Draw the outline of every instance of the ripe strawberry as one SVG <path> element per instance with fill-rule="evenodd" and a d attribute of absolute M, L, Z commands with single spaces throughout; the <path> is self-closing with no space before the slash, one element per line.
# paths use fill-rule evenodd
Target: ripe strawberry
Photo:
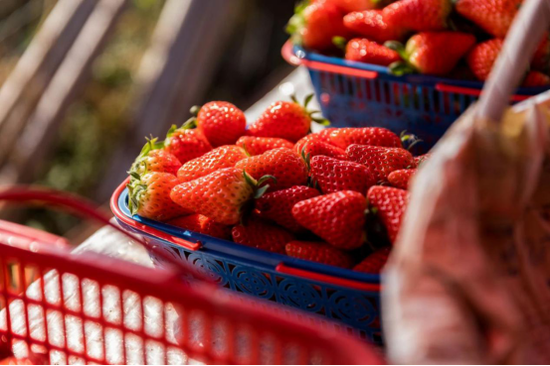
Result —
<path fill-rule="evenodd" d="M 295 145 L 293 143 L 287 140 L 280 138 L 261 137 L 247 136 L 241 136 L 235 145 L 242 147 L 249 155 L 253 156 L 262 154 L 267 151 L 283 147 L 287 148 L 291 148 Z"/>
<path fill-rule="evenodd" d="M 413 167 L 417 168 L 423 163 L 428 160 L 431 155 L 430 153 L 427 153 L 422 155 L 414 157 L 414 162 Z"/>
<path fill-rule="evenodd" d="M 166 150 L 174 155 L 183 164 L 188 161 L 197 157 L 201 156 L 212 149 L 212 147 L 203 135 L 196 129 L 190 129 L 189 125 L 183 124 L 185 125 L 177 129 L 174 124 L 168 132 L 164 143 Z"/>
<path fill-rule="evenodd" d="M 410 152 L 404 149 L 362 145 L 351 145 L 346 151 L 350 160 L 364 165 L 368 167 L 370 171 L 374 175 L 377 182 L 383 182 L 387 181 L 387 176 L 393 171 L 400 169 L 404 169 L 413 166 L 414 160 Z"/>
<path fill-rule="evenodd" d="M 368 10 L 366 11 L 362 11 L 352 12 L 344 16 L 344 24 L 346 28 L 355 33 L 374 41 L 381 43 L 393 40 L 402 41 L 406 33 L 405 29 L 397 23 L 390 22 L 384 15 L 382 10 Z"/>
<path fill-rule="evenodd" d="M 138 175 L 142 175 L 148 172 L 166 172 L 175 175 L 182 164 L 180 162 L 174 155 L 164 149 L 164 143 L 159 141 L 155 138 L 153 139 L 149 139 L 132 165 L 129 173 L 136 172 Z"/>
<path fill-rule="evenodd" d="M 239 161 L 248 157 L 243 149 L 234 145 L 226 145 L 214 149 L 200 157 L 191 160 L 182 165 L 177 174 L 178 178 L 181 183 L 190 181 L 209 174 L 215 171 L 223 168 L 232 167 Z"/>
<path fill-rule="evenodd" d="M 260 217 L 271 220 L 284 227 L 294 232 L 297 232 L 304 228 L 300 225 L 299 225 L 292 215 L 292 209 L 295 204 L 299 202 L 320 195 L 319 191 L 313 188 L 305 186 L 293 186 L 293 187 L 265 194 L 255 201 L 255 207 L 259 212 Z"/>
<path fill-rule="evenodd" d="M 332 41 L 333 37 L 340 36 L 345 37 L 349 34 L 343 23 L 341 10 L 329 1 L 318 1 L 309 4 L 305 2 L 297 6 L 295 10 L 295 14 L 290 20 L 285 31 L 291 35 L 293 43 L 303 45 L 304 47 L 320 51 L 326 50 L 333 47 Z"/>
<path fill-rule="evenodd" d="M 465 18 L 475 23 L 488 33 L 496 37 L 504 38 L 523 0 L 458 0 L 455 4 L 455 10 Z"/>
<path fill-rule="evenodd" d="M 410 181 L 416 172 L 416 169 L 400 169 L 392 172 L 388 175 L 388 182 L 394 187 L 403 189 L 407 189 Z"/>
<path fill-rule="evenodd" d="M 329 135 L 333 131 L 338 129 L 336 128 L 326 128 L 316 133 L 311 133 L 298 140 L 294 146 L 296 152 L 301 154 L 305 144 L 311 141 L 319 141 L 331 144 L 330 143 Z"/>
<path fill-rule="evenodd" d="M 286 254 L 292 257 L 316 262 L 339 267 L 350 268 L 353 264 L 353 260 L 349 254 L 325 243 L 300 241 L 293 241 L 286 244 Z"/>
<path fill-rule="evenodd" d="M 227 240 L 231 238 L 231 227 L 217 223 L 209 217 L 199 214 L 192 214 L 190 215 L 184 216 L 170 220 L 167 223 L 174 226 L 202 234 L 218 238 Z"/>
<path fill-rule="evenodd" d="M 365 220 L 365 210 L 367 206 L 365 198 L 360 193 L 352 191 L 342 191 L 315 197 L 299 202 L 292 208 L 292 214 L 299 224 L 310 230 L 328 243 L 340 249 L 348 250 L 357 248 L 361 246 L 365 240 L 364 228 Z"/>
<path fill-rule="evenodd" d="M 388 259 L 391 249 L 390 247 L 385 247 L 375 251 L 358 264 L 352 268 L 355 271 L 372 274 L 379 274 L 386 263 Z"/>
<path fill-rule="evenodd" d="M 237 243 L 261 249 L 272 252 L 283 254 L 285 253 L 285 245 L 295 239 L 293 235 L 284 229 L 268 223 L 258 218 L 253 217 L 245 224 L 241 224 L 233 227 L 232 232 L 233 241 Z"/>
<path fill-rule="evenodd" d="M 246 124 L 246 119 L 244 113 L 238 108 L 231 103 L 218 101 L 212 101 L 199 108 L 196 120 L 197 130 L 201 132 L 213 147 L 235 144 L 238 138 L 242 136 L 245 132 Z"/>
<path fill-rule="evenodd" d="M 353 162 L 339 160 L 324 156 L 316 156 L 311 159 L 310 168 L 310 173 L 315 182 L 318 184 L 322 192 L 326 194 L 341 191 L 349 190 L 359 192 L 365 196 L 368 188 L 376 183 L 375 178 L 368 168 L 363 165 Z"/>
<path fill-rule="evenodd" d="M 279 149 L 270 150 L 260 155 L 249 157 L 236 163 L 235 167 L 246 172 L 255 179 L 259 179 L 263 176 L 268 175 L 275 177 L 276 181 L 270 183 L 272 190 L 278 190 L 291 187 L 295 185 L 306 185 L 308 174 L 306 165 L 299 155 L 292 150 L 287 148 L 277 148 Z"/>
<path fill-rule="evenodd" d="M 403 147 L 400 138 L 394 133 L 384 128 L 374 127 L 365 127 L 363 128 L 341 128 L 333 130 L 329 136 L 330 143 L 342 149 L 345 149 L 353 144 L 378 146 L 393 147 Z"/>
<path fill-rule="evenodd" d="M 550 77 L 547 75 L 541 72 L 537 71 L 530 71 L 526 76 L 522 84 L 522 86 L 527 87 L 536 87 L 545 86 L 550 84 Z"/>
<path fill-rule="evenodd" d="M 408 202 L 408 192 L 398 188 L 378 186 L 373 186 L 368 191 L 367 196 L 370 205 L 377 209 L 377 214 L 386 228 L 390 241 L 394 243 L 401 225 L 402 218 L 406 210 Z"/>
<path fill-rule="evenodd" d="M 132 215 L 136 214 L 153 220 L 164 221 L 190 212 L 183 209 L 170 200 L 170 193 L 173 187 L 179 183 L 176 177 L 170 173 L 154 172 L 150 172 L 140 176 L 136 173 L 132 173 L 130 181 L 127 186 L 129 191 L 129 200 L 128 205 Z"/>
<path fill-rule="evenodd" d="M 305 143 L 303 146 L 301 153 L 302 157 L 307 160 L 305 161 L 310 161 L 312 157 L 317 156 L 326 156 L 341 160 L 347 160 L 347 156 L 344 150 L 340 148 L 319 140 L 312 140 Z"/>
<path fill-rule="evenodd" d="M 312 120 L 321 123 L 327 123 L 325 120 L 311 116 L 318 111 L 308 111 L 307 106 L 314 95 L 308 95 L 302 107 L 294 97 L 292 102 L 280 101 L 271 104 L 254 123 L 250 126 L 249 133 L 251 136 L 264 137 L 273 137 L 282 138 L 294 142 L 298 141 L 308 133 L 310 129 Z"/>
<path fill-rule="evenodd" d="M 546 32 L 543 38 L 536 50 L 531 63 L 531 68 L 538 71 L 547 72 L 550 66 L 550 34 Z"/>
<path fill-rule="evenodd" d="M 376 8 L 380 0 L 320 0 L 332 4 L 338 8 L 339 8 L 342 13 L 347 13 L 355 11 L 360 11 L 372 9 Z"/>
<path fill-rule="evenodd" d="M 419 32 L 444 30 L 447 26 L 447 19 L 452 9 L 452 5 L 450 0 L 400 0 L 385 7 L 382 12 L 385 19 L 391 24 L 396 24 L 405 29 Z"/>
<path fill-rule="evenodd" d="M 354 38 L 347 43 L 346 48 L 345 59 L 353 61 L 356 61 L 385 66 L 388 66 L 393 63 L 401 60 L 401 59 L 398 53 L 382 45 L 364 38 Z"/>
<path fill-rule="evenodd" d="M 243 172 L 242 169 L 230 168 L 224 168 L 197 179 L 177 185 L 173 188 L 170 194 L 171 199 L 186 210 L 204 215 L 221 224 L 228 225 L 235 225 L 241 220 L 243 206 L 253 198 L 255 192 L 260 195 L 265 189 L 260 189 L 256 191 L 258 185 L 262 183 L 262 180 L 256 181 Z"/>
<path fill-rule="evenodd" d="M 407 42 L 405 48 L 400 44 L 396 42 L 386 42 L 386 46 L 398 52 L 405 62 L 395 62 L 390 66 L 390 70 L 393 74 L 398 75 L 414 72 L 425 74 L 439 75 L 443 76 L 448 74 L 454 69 L 458 62 L 470 49 L 475 44 L 476 38 L 471 34 L 456 32 L 423 32 L 412 36 Z"/>
<path fill-rule="evenodd" d="M 496 38 L 481 43 L 477 45 L 471 50 L 467 56 L 467 63 L 474 74 L 479 80 L 484 81 L 487 79 L 498 56 L 503 46 L 503 39 Z"/>

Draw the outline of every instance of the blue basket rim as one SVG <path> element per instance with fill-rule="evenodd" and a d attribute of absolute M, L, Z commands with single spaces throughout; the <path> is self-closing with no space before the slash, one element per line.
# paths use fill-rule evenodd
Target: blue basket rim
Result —
<path fill-rule="evenodd" d="M 168 224 L 142 217 L 138 215 L 131 215 L 128 205 L 128 190 L 126 187 L 117 199 L 117 203 L 120 210 L 124 215 L 142 224 L 185 240 L 189 240 L 200 241 L 203 245 L 199 251 L 212 252 L 234 256 L 251 262 L 255 262 L 274 270 L 280 264 L 285 264 L 297 269 L 301 269 L 318 273 L 354 281 L 372 284 L 380 284 L 381 275 L 375 274 L 368 274 L 342 268 L 322 264 L 287 256 L 282 254 L 272 253 L 225 240 L 197 233 L 189 230 L 185 230 Z"/>
<path fill-rule="evenodd" d="M 480 81 L 470 81 L 444 78 L 428 75 L 414 74 L 410 74 L 402 76 L 396 76 L 390 73 L 387 67 L 378 65 L 346 60 L 342 58 L 333 56 L 328 56 L 309 50 L 297 45 L 293 45 L 293 52 L 295 56 L 299 58 L 338 66 L 370 71 L 374 71 L 384 75 L 384 78 L 402 81 L 410 83 L 428 86 L 434 86 L 437 84 L 443 83 L 447 85 L 475 89 L 482 90 L 484 83 Z M 516 89 L 516 94 L 528 96 L 536 95 L 550 89 L 550 86 L 544 86 L 540 87 L 520 87 Z"/>

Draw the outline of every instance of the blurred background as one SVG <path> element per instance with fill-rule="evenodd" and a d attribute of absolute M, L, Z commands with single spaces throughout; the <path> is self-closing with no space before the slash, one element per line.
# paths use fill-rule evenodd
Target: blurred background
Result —
<path fill-rule="evenodd" d="M 0 184 L 31 183 L 76 193 L 105 205 L 149 134 L 162 138 L 170 125 L 183 123 L 188 117 L 191 106 L 213 100 L 227 100 L 245 110 L 280 82 L 293 69 L 280 57 L 280 50 L 287 37 L 283 28 L 293 12 L 295 0 L 262 1 L 258 0 L 0 0 Z M 0 216 L 59 234 L 73 230 L 78 221 L 43 209 L 16 210 L 0 206 Z"/>

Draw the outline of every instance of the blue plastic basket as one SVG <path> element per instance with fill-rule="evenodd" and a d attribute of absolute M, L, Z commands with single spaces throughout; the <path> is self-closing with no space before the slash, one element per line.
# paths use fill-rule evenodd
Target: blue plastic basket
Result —
<path fill-rule="evenodd" d="M 154 243 L 179 259 L 207 271 L 219 284 L 232 290 L 325 316 L 336 321 L 353 334 L 377 344 L 383 344 L 380 325 L 380 300 L 379 296 L 380 276 L 361 273 L 272 253 L 182 229 L 135 215 L 131 216 L 127 205 L 128 195 L 125 181 L 114 193 L 111 200 L 111 208 L 117 220 L 124 229 L 138 233 L 146 240 Z M 152 256 L 153 261 L 159 263 L 159 259 Z"/>
<path fill-rule="evenodd" d="M 324 117 L 330 120 L 333 127 L 356 127 L 375 126 L 388 128 L 398 134 L 404 131 L 415 134 L 423 141 L 418 152 L 424 152 L 433 146 L 445 132 L 450 125 L 479 97 L 483 86 L 482 82 L 447 79 L 432 76 L 411 74 L 399 77 L 389 73 L 386 67 L 351 61 L 335 57 L 330 57 L 306 50 L 287 41 L 282 50 L 283 57 L 292 65 L 303 65 L 307 67 Z M 549 87 L 518 88 L 516 95 L 512 98 L 512 102 L 520 101 L 549 89 Z"/>

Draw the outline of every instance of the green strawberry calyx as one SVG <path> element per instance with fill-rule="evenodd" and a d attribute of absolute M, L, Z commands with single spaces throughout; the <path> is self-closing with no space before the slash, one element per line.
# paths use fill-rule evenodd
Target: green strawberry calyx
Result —
<path fill-rule="evenodd" d="M 243 175 L 246 181 L 254 190 L 254 199 L 258 199 L 269 189 L 270 185 L 268 184 L 263 185 L 266 181 L 271 180 L 276 184 L 277 180 L 275 176 L 269 175 L 263 175 L 260 179 L 256 180 L 251 176 L 243 169 Z"/>
<path fill-rule="evenodd" d="M 405 47 L 402 43 L 395 41 L 388 41 L 384 43 L 385 48 L 386 47 L 397 52 L 402 59 L 401 61 L 396 61 L 389 65 L 389 70 L 393 75 L 400 76 L 404 75 L 418 72 L 418 70 L 408 61 L 410 56 Z"/>
<path fill-rule="evenodd" d="M 332 39 L 332 43 L 338 48 L 345 51 L 347 43 L 347 39 L 345 37 L 339 36 L 334 36 Z"/>
<path fill-rule="evenodd" d="M 164 141 L 158 141 L 158 138 L 153 138 L 152 136 L 149 138 L 146 137 L 147 142 L 145 144 L 127 174 L 137 173 L 138 175 L 147 173 L 147 158 L 150 152 L 156 150 L 163 149 L 165 146 Z"/>
<path fill-rule="evenodd" d="M 322 117 L 316 116 L 315 115 L 319 113 L 322 113 L 318 110 L 308 110 L 307 108 L 314 96 L 313 92 L 312 94 L 307 95 L 304 99 L 304 100 L 303 104 L 299 102 L 297 98 L 294 94 L 290 97 L 292 101 L 293 102 L 299 105 L 303 108 L 305 114 L 313 121 L 324 126 L 328 126 L 330 125 L 330 121 Z"/>
<path fill-rule="evenodd" d="M 417 136 L 413 134 L 410 134 L 405 130 L 401 132 L 400 137 L 402 143 L 405 148 L 410 151 L 415 145 L 421 142 L 423 142 L 424 141 Z"/>
<path fill-rule="evenodd" d="M 137 214 L 140 208 L 143 195 L 147 193 L 147 185 L 142 182 L 141 177 L 137 172 L 129 172 L 130 176 L 130 180 L 127 185 L 128 191 L 128 207 L 130 211 L 132 216 Z"/>
<path fill-rule="evenodd" d="M 304 15 L 304 11 L 310 3 L 310 0 L 306 0 L 301 2 L 296 5 L 294 11 L 294 15 L 290 19 L 285 28 L 286 33 L 290 35 L 292 43 L 296 45 L 302 45 L 303 41 L 301 33 L 307 24 L 307 22 Z"/>

